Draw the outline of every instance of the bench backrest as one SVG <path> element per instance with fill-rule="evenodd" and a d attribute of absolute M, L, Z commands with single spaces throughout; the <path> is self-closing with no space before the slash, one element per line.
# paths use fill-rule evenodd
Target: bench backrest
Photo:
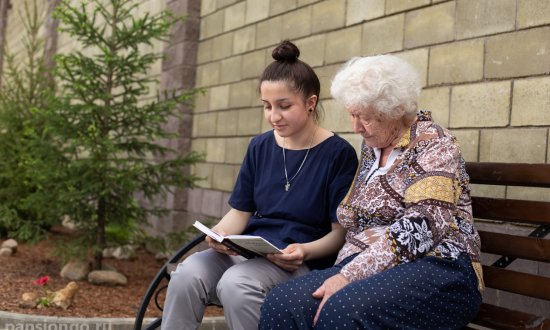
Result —
<path fill-rule="evenodd" d="M 487 287 L 550 301 L 550 278 L 544 276 L 506 269 L 504 268 L 517 258 L 550 263 L 550 235 L 544 238 L 550 231 L 550 202 L 480 197 L 473 196 L 472 201 L 473 212 L 475 220 L 482 219 L 491 220 L 504 224 L 510 223 L 524 225 L 531 225 L 529 235 L 510 233 L 502 233 L 480 230 L 482 252 L 503 256 L 491 265 L 483 265 L 485 283 Z M 515 164 L 493 163 L 467 163 L 467 169 L 471 183 L 489 185 L 535 187 L 550 188 L 550 164 Z"/>

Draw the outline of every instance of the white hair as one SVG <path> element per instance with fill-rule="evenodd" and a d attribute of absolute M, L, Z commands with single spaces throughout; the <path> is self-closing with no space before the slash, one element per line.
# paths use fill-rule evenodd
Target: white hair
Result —
<path fill-rule="evenodd" d="M 334 99 L 343 104 L 346 108 L 353 107 L 358 107 L 362 110 L 371 107 L 376 111 L 391 118 L 414 114 L 417 110 L 417 102 L 421 88 L 418 74 L 412 66 L 400 58 L 390 55 L 378 55 L 367 57 L 355 57 L 349 60 L 340 70 L 333 79 L 331 87 L 331 93 Z"/>

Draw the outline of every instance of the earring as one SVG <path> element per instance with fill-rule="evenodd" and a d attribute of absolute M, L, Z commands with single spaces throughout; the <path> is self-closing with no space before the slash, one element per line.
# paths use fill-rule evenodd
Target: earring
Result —
<path fill-rule="evenodd" d="M 313 113 L 313 108 L 310 108 L 308 111 L 311 113 L 312 111 Z"/>

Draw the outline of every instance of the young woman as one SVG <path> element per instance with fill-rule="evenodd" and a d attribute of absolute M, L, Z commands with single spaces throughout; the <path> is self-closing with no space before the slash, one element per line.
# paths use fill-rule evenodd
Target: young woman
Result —
<path fill-rule="evenodd" d="M 355 151 L 348 142 L 320 126 L 318 105 L 320 89 L 319 79 L 310 66 L 298 59 L 300 53 L 297 47 L 289 41 L 284 41 L 273 50 L 274 62 L 267 66 L 260 78 L 259 90 L 264 107 L 265 120 L 274 128 L 252 139 L 249 146 L 229 202 L 231 209 L 212 230 L 222 234 L 247 234 L 261 236 L 283 250 L 284 254 L 270 255 L 266 258 L 246 259 L 225 246 L 207 238 L 210 249 L 196 253 L 184 260 L 171 275 L 163 314 L 162 327 L 166 329 L 196 329 L 200 324 L 206 304 L 215 300 L 223 305 L 225 317 L 231 329 L 255 329 L 258 325 L 261 304 L 272 287 L 289 279 L 307 273 L 312 269 L 330 266 L 344 241 L 344 231 L 335 218 L 337 206 L 344 197 L 353 179 L 358 163 Z"/>

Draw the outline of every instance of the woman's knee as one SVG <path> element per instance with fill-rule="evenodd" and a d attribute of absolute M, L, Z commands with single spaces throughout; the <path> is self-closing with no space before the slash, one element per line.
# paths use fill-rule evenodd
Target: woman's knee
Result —
<path fill-rule="evenodd" d="M 194 254 L 190 256 L 177 266 L 176 270 L 170 274 L 170 279 L 169 286 L 172 290 L 179 291 L 186 290 L 190 287 L 194 287 L 199 284 L 204 286 L 206 280 L 210 277 L 208 264 L 199 254 Z"/>
<path fill-rule="evenodd" d="M 258 278 L 254 278 L 245 273 L 241 272 L 238 267 L 235 266 L 230 268 L 225 272 L 217 283 L 216 290 L 218 296 L 224 305 L 228 303 L 231 304 L 239 304 L 246 303 L 247 297 L 260 295 L 265 297 L 266 291 Z"/>
<path fill-rule="evenodd" d="M 259 329 L 287 329 L 285 330 L 311 328 L 315 309 L 315 303 L 311 301 L 312 299 L 310 294 L 306 297 L 293 294 L 289 296 L 289 287 L 284 284 L 275 287 L 268 293 L 264 302 L 261 308 L 261 315 L 259 325 Z"/>

